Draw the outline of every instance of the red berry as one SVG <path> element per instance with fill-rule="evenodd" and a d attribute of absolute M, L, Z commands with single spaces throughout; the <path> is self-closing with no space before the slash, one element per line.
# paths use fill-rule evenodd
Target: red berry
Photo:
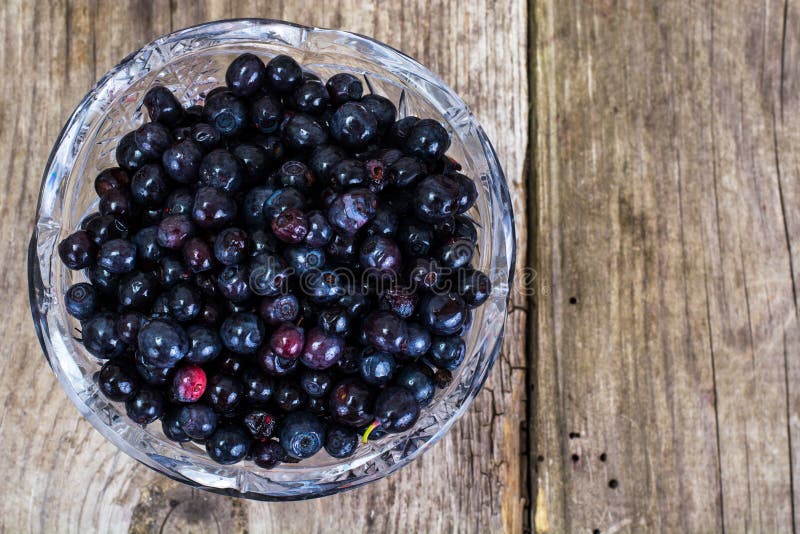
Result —
<path fill-rule="evenodd" d="M 204 394 L 207 383 L 207 378 L 203 369 L 195 365 L 188 365 L 178 369 L 175 374 L 173 381 L 173 397 L 180 402 L 196 402 Z"/>

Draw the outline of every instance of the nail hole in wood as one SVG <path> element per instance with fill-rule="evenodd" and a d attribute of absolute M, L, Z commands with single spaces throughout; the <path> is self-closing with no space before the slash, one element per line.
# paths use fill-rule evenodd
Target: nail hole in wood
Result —
<path fill-rule="evenodd" d="M 574 463 L 578 462 L 580 458 L 578 454 L 572 454 L 571 458 L 573 463 Z"/>
<path fill-rule="evenodd" d="M 575 439 L 580 438 L 580 433 L 576 432 L 570 432 L 568 436 L 570 440 L 571 439 Z"/>
<path fill-rule="evenodd" d="M 569 300 L 569 304 L 573 305 L 577 304 L 577 298 L 575 297 L 570 297 Z"/>
<path fill-rule="evenodd" d="M 619 484 L 617 480 L 615 479 L 611 479 L 608 484 L 609 488 L 614 489 L 616 489 L 617 488 Z"/>
<path fill-rule="evenodd" d="M 544 456 L 542 455 L 538 455 L 537 457 L 537 461 L 539 462 L 543 462 L 544 460 Z"/>
<path fill-rule="evenodd" d="M 602 462 L 606 462 L 607 458 L 607 456 L 605 452 L 604 452 L 600 454 L 599 459 Z"/>
<path fill-rule="evenodd" d="M 601 534 L 601 531 L 598 529 L 594 529 L 593 532 L 593 534 Z"/>

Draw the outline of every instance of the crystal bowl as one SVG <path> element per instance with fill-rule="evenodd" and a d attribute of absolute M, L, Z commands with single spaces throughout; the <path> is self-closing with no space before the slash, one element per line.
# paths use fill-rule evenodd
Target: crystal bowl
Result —
<path fill-rule="evenodd" d="M 66 393 L 85 418 L 109 441 L 136 460 L 171 478 L 209 491 L 262 500 L 284 500 L 310 498 L 340 492 L 381 478 L 406 465 L 441 438 L 470 405 L 484 383 L 500 349 L 514 262 L 514 233 L 512 209 L 505 178 L 489 140 L 464 103 L 441 80 L 415 60 L 382 43 L 347 32 L 306 27 L 279 21 L 246 19 L 213 22 L 175 32 L 142 47 L 104 75 L 75 109 L 59 136 L 44 171 L 28 260 L 30 300 L 35 327 L 46 357 Z M 75 338 L 79 324 L 66 313 L 62 296 L 71 284 L 85 280 L 84 274 L 64 268 L 56 252 L 57 244 L 77 227 L 83 217 L 98 207 L 92 181 L 101 169 L 115 165 L 114 151 L 119 138 L 146 120 L 142 98 L 153 82 L 168 86 L 186 106 L 203 102 L 205 92 L 223 83 L 228 62 L 243 52 L 254 52 L 267 61 L 272 55 L 287 54 L 324 79 L 336 72 L 348 71 L 366 80 L 368 88 L 397 102 L 400 116 L 413 115 L 438 119 L 448 127 L 453 140 L 449 153 L 478 184 L 479 199 L 469 214 L 479 225 L 479 238 L 474 265 L 491 276 L 494 289 L 488 301 L 474 312 L 472 327 L 467 335 L 467 356 L 446 389 L 440 390 L 412 429 L 361 445 L 355 455 L 342 461 L 322 452 L 298 464 L 284 464 L 265 471 L 249 461 L 230 466 L 215 464 L 197 444 L 177 444 L 165 438 L 158 423 L 144 428 L 127 419 L 123 404 L 109 402 L 101 395 L 93 378 L 100 365 Z"/>

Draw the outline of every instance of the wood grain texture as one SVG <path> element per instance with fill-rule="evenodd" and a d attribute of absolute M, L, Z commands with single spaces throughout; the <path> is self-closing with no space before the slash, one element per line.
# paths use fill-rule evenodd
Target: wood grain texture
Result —
<path fill-rule="evenodd" d="M 13 0 L 1 2 L 0 91 L 0 141 L 7 150 L 0 151 L 0 168 L 4 168 L 4 197 L 0 205 L 0 248 L 6 261 L 0 272 L 0 289 L 4 303 L 0 332 L 5 345 L 0 387 L 4 409 L 0 414 L 0 469 L 4 474 L 0 504 L 0 531 L 17 532 L 162 532 L 234 532 L 413 531 L 450 532 L 522 531 L 526 515 L 525 443 L 520 431 L 525 419 L 526 301 L 516 296 L 502 356 L 471 412 L 438 445 L 409 468 L 364 489 L 321 500 L 287 504 L 255 503 L 194 491 L 154 473 L 114 449 L 78 415 L 46 366 L 30 323 L 26 293 L 25 256 L 42 169 L 59 130 L 81 97 L 106 70 L 144 43 L 171 30 L 219 18 L 260 17 L 291 20 L 303 24 L 336 27 L 373 36 L 416 57 L 444 78 L 469 104 L 493 140 L 512 187 L 519 229 L 526 228 L 524 159 L 527 142 L 528 90 L 526 70 L 526 3 L 522 0 L 451 2 L 391 2 L 237 1 L 31 2 Z M 525 232 L 519 232 L 518 257 L 525 258 Z"/>
<path fill-rule="evenodd" d="M 800 68 L 800 6 L 795 2 L 536 2 L 534 8 L 535 194 L 537 201 L 535 259 L 541 277 L 553 286 L 552 299 L 538 299 L 535 382 L 532 446 L 538 456 L 534 525 L 536 532 L 714 532 L 793 532 L 797 523 L 798 401 L 797 265 L 798 257 L 798 140 Z"/>

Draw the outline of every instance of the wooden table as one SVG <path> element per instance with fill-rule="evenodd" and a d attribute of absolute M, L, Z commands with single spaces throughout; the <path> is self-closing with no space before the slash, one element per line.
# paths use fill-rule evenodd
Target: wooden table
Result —
<path fill-rule="evenodd" d="M 797 293 L 800 238 L 800 5 L 797 1 L 479 0 L 399 2 L 236 1 L 40 2 L 9 0 L 0 3 L 2 31 L 0 50 L 0 167 L 4 180 L 0 225 L 3 360 L 0 366 L 0 473 L 0 531 L 383 532 L 793 532 L 798 521 L 800 442 L 800 340 Z M 370 34 L 420 59 L 464 97 L 492 137 L 512 188 L 518 240 L 518 281 L 528 268 L 529 291 L 513 293 L 504 352 L 473 408 L 441 443 L 410 467 L 369 487 L 326 499 L 286 504 L 254 503 L 195 491 L 161 477 L 117 451 L 77 415 L 43 360 L 28 313 L 25 256 L 42 169 L 59 129 L 88 87 L 122 57 L 160 34 L 208 20 L 233 17 L 267 17 Z"/>

